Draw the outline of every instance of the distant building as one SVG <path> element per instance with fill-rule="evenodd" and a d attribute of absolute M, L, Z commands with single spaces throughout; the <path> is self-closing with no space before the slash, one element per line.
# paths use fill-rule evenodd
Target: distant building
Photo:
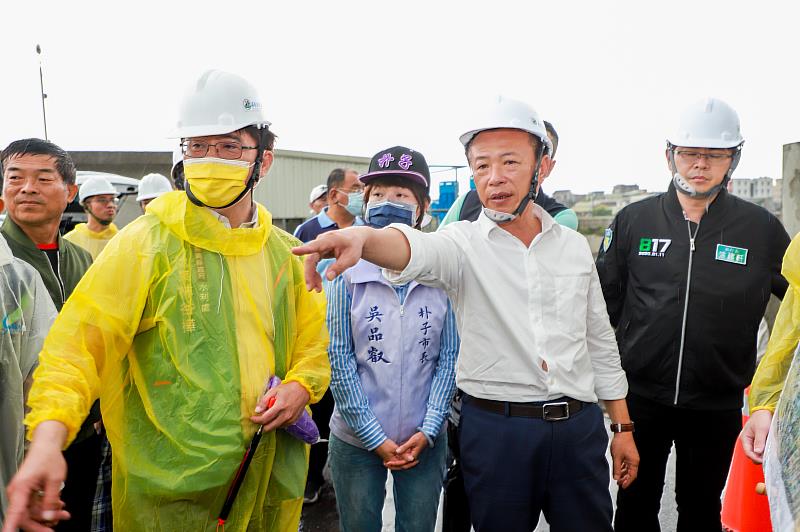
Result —
<path fill-rule="evenodd" d="M 760 177 L 749 179 L 732 179 L 729 185 L 729 191 L 733 194 L 741 198 L 761 206 L 780 218 L 782 214 L 782 179 L 774 180 L 769 177 Z"/>
<path fill-rule="evenodd" d="M 612 190 L 612 195 L 625 195 L 623 194 L 638 192 L 640 187 L 637 185 L 615 185 Z"/>
<path fill-rule="evenodd" d="M 773 198 L 775 193 L 776 188 L 780 190 L 779 185 L 777 188 L 773 179 L 769 177 L 761 177 L 749 179 L 732 179 L 731 182 L 732 187 L 731 192 L 735 195 L 741 198 L 746 199 L 751 201 L 761 199 Z"/>

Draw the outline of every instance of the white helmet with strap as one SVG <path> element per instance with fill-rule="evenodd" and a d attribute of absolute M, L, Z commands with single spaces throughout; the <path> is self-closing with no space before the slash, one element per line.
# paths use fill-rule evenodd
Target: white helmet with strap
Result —
<path fill-rule="evenodd" d="M 108 180 L 102 177 L 96 176 L 87 179 L 79 188 L 79 202 L 84 203 L 87 198 L 99 195 L 111 195 L 118 196 L 118 192 Z"/>
<path fill-rule="evenodd" d="M 171 133 L 170 138 L 185 138 L 226 134 L 251 126 L 258 128 L 259 132 L 257 156 L 246 187 L 238 197 L 225 207 L 235 204 L 254 187 L 259 178 L 263 152 L 266 146 L 267 133 L 271 124 L 265 117 L 263 103 L 255 87 L 247 80 L 235 74 L 217 70 L 207 70 L 187 90 L 180 106 L 176 126 Z M 190 200 L 197 205 L 204 205 L 192 193 L 189 184 L 185 182 L 185 189 Z"/>
<path fill-rule="evenodd" d="M 512 221 L 524 211 L 530 201 L 534 200 L 536 196 L 540 167 L 543 155 L 552 153 L 552 144 L 547 134 L 544 123 L 535 110 L 524 102 L 500 96 L 490 106 L 484 109 L 474 120 L 475 126 L 460 136 L 461 143 L 467 150 L 474 137 L 484 131 L 499 129 L 516 129 L 525 131 L 536 137 L 539 142 L 539 150 L 536 156 L 536 165 L 531 180 L 531 184 L 529 192 L 511 214 L 484 208 L 483 211 L 489 218 L 497 223 L 504 223 Z"/>
<path fill-rule="evenodd" d="M 687 107 L 681 115 L 678 130 L 668 138 L 667 143 L 674 185 L 678 191 L 693 197 L 709 197 L 715 194 L 726 185 L 731 175 L 739 163 L 744 140 L 741 134 L 739 117 L 734 109 L 724 101 L 714 98 L 708 97 L 700 100 Z M 675 147 L 707 148 L 712 149 L 734 149 L 730 166 L 721 184 L 704 193 L 698 193 L 676 169 L 674 159 Z"/>

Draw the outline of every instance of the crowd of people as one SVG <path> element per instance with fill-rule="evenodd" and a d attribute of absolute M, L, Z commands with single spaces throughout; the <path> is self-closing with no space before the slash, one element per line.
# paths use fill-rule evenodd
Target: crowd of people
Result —
<path fill-rule="evenodd" d="M 339 167 L 309 193 L 311 216 L 290 235 L 273 225 L 270 211 L 253 200 L 253 190 L 273 165 L 275 137 L 256 88 L 238 75 L 211 70 L 193 82 L 178 109 L 172 175 L 144 175 L 137 191 L 143 214 L 120 230 L 114 224 L 119 194 L 111 182 L 96 176 L 78 186 L 71 156 L 52 142 L 36 139 L 15 140 L 0 153 L 5 220 L 0 228 L 0 301 L 4 314 L 0 361 L 0 483 L 0 520 L 4 531 L 298 530 L 303 505 L 318 501 L 328 463 L 343 532 L 380 532 L 388 474 L 393 478 L 396 530 L 433 531 L 443 493 L 444 531 L 531 532 L 543 514 L 553 531 L 656 531 L 669 450 L 675 445 L 678 531 L 720 531 L 720 498 L 741 424 L 742 394 L 756 371 L 756 338 L 770 295 L 785 299 L 751 394 L 754 414 L 742 433 L 745 453 L 760 461 L 774 409 L 800 336 L 797 267 L 800 249 L 773 214 L 729 194 L 726 187 L 742 155 L 744 141 L 735 109 L 710 97 L 688 108 L 666 144 L 667 191 L 623 208 L 611 221 L 595 260 L 573 211 L 540 190 L 554 168 L 559 139 L 556 129 L 525 102 L 502 98 L 476 110 L 460 139 L 476 187 L 458 199 L 436 231 L 428 231 L 431 175 L 423 153 L 399 144 L 374 153 L 366 174 Z M 88 220 L 62 237 L 59 231 L 62 213 L 77 194 Z M 609 489 L 610 475 L 619 486 L 615 513 Z"/>

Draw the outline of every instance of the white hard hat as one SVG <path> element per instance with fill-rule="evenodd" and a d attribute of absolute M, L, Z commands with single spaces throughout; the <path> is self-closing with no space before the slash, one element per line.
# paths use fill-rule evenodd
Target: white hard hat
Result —
<path fill-rule="evenodd" d="M 692 104 L 681 115 L 677 132 L 667 139 L 672 146 L 710 148 L 734 148 L 740 146 L 744 141 L 741 134 L 739 118 L 735 110 L 724 101 L 714 98 L 705 98 Z"/>
<path fill-rule="evenodd" d="M 312 203 L 319 198 L 327 193 L 327 185 L 323 184 L 314 187 L 311 191 L 309 198 L 309 203 Z"/>
<path fill-rule="evenodd" d="M 233 132 L 248 126 L 255 126 L 259 128 L 267 127 L 271 124 L 264 116 L 263 104 L 254 86 L 243 78 L 237 75 L 217 70 L 208 70 L 188 89 L 181 103 L 176 128 L 171 132 L 170 138 L 183 138 L 223 134 Z"/>
<path fill-rule="evenodd" d="M 119 195 L 117 191 L 111 183 L 106 179 L 102 177 L 90 177 L 79 187 L 79 202 L 82 203 L 88 198 L 93 196 L 110 194 L 115 196 Z"/>
<path fill-rule="evenodd" d="M 535 110 L 523 102 L 500 96 L 489 107 L 485 109 L 475 118 L 473 127 L 460 136 L 461 143 L 466 147 L 473 138 L 482 131 L 505 128 L 522 130 L 530 133 L 542 141 L 547 149 L 547 153 L 552 153 L 552 145 L 543 122 Z"/>
<path fill-rule="evenodd" d="M 178 164 L 183 162 L 183 154 L 182 149 L 180 146 L 173 150 L 172 156 L 172 160 L 171 177 L 175 180 L 176 176 L 175 172 Z"/>
<path fill-rule="evenodd" d="M 138 190 L 136 201 L 141 201 L 158 197 L 161 195 L 173 190 L 171 184 L 167 178 L 161 174 L 155 173 L 151 173 L 146 175 L 141 179 Z"/>

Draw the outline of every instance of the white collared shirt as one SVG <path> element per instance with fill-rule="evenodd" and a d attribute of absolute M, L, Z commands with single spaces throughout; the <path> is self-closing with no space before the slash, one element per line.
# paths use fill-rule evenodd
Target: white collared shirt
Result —
<path fill-rule="evenodd" d="M 253 228 L 257 227 L 258 223 L 258 211 L 254 202 L 252 206 L 252 209 L 250 221 L 242 223 L 238 228 Z M 229 219 L 223 215 L 212 209 L 207 208 L 223 225 L 229 229 L 231 228 L 231 225 Z"/>
<path fill-rule="evenodd" d="M 470 395 L 487 399 L 518 402 L 543 401 L 566 396 L 589 402 L 625 398 L 628 388 L 592 255 L 586 238 L 574 231 L 560 226 L 538 205 L 534 205 L 534 215 L 542 221 L 542 231 L 528 247 L 481 213 L 477 221 L 452 223 L 436 233 L 424 233 L 398 223 L 390 226 L 403 232 L 410 244 L 411 260 L 403 272 L 383 271 L 389 281 L 403 283 L 413 280 L 446 290 L 454 305 L 461 342 L 457 374 L 457 386 Z"/>

